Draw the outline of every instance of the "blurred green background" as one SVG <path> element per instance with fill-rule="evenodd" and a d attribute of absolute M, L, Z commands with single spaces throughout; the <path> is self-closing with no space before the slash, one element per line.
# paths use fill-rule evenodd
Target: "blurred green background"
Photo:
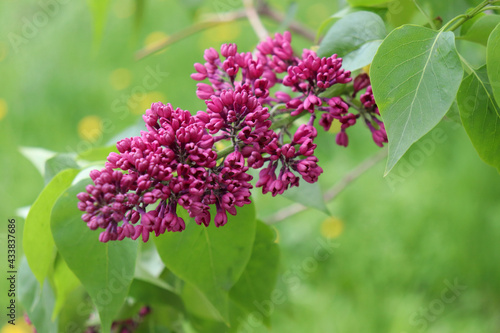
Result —
<path fill-rule="evenodd" d="M 275 225 L 282 252 L 281 273 L 276 287 L 286 293 L 286 301 L 274 308 L 271 332 L 500 332 L 500 177 L 497 172 L 480 161 L 462 128 L 451 121 L 444 121 L 424 139 L 428 146 L 414 146 L 392 176 L 383 179 L 383 163 L 378 164 L 349 187 L 328 206 L 334 217 L 329 219 L 322 213 L 309 209 Z M 139 24 L 137 18 L 139 9 L 133 0 L 111 0 L 101 40 L 93 33 L 93 20 L 86 1 L 25 1 L 1 0 L 0 6 L 0 164 L 3 171 L 0 179 L 2 228 L 6 229 L 7 217 L 18 220 L 18 255 L 21 251 L 22 219 L 17 209 L 32 204 L 45 183 L 36 169 L 19 151 L 20 147 L 40 147 L 59 152 L 81 152 L 103 145 L 123 130 L 141 121 L 140 116 L 151 103 L 160 100 L 195 112 L 204 106 L 195 96 L 195 82 L 189 78 L 194 62 L 202 62 L 203 49 L 234 41 L 241 50 L 252 50 L 258 42 L 248 22 L 242 20 L 202 31 L 177 43 L 157 54 L 138 61 L 134 57 L 135 51 L 155 44 L 198 21 L 205 14 L 236 10 L 241 6 L 238 0 L 186 1 L 151 0 L 145 3 Z M 378 151 L 365 128 L 351 130 L 351 142 L 348 149 L 334 145 L 334 134 L 320 133 L 318 149 L 321 165 L 325 171 L 320 180 L 323 189 L 328 189 L 362 161 Z M 346 5 L 341 1 L 302 1 L 297 1 L 296 20 L 314 30 L 333 13 Z M 259 216 L 264 219 L 293 203 L 285 198 L 273 198 L 256 194 L 255 198 Z M 327 240 L 336 245 L 325 261 L 311 260 L 319 243 Z M 286 12 L 290 3 L 283 1 L 270 1 L 275 9 Z M 294 48 L 298 50 L 311 45 L 305 39 L 294 37 Z M 269 31 L 279 31 L 280 25 L 264 19 Z M 469 52 L 475 63 L 481 63 L 482 57 Z M 4 326 L 2 333 L 17 332 Z M 261 327 L 254 332 L 268 331 Z M 457 283 L 461 288 L 449 288 Z M 2 269 L 6 260 L 2 257 Z"/>

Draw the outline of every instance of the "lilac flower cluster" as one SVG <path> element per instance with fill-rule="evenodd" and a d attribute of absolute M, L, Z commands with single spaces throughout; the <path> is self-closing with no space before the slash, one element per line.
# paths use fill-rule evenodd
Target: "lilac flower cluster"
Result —
<path fill-rule="evenodd" d="M 227 214 L 236 215 L 236 208 L 250 203 L 251 177 L 248 168 L 261 169 L 255 187 L 261 187 L 263 193 L 281 194 L 290 187 L 299 186 L 300 179 L 313 184 L 323 171 L 314 153 L 317 146 L 314 141 L 318 134 L 314 122 L 319 115 L 318 124 L 328 132 L 335 120 L 340 123 L 340 131 L 336 137 L 336 144 L 348 146 L 347 129 L 355 124 L 360 117 L 364 119 L 377 145 L 382 146 L 388 139 L 374 99 L 368 76 L 364 73 L 357 76 L 352 84 L 352 94 L 342 97 L 323 97 L 330 87 L 340 84 L 347 85 L 353 81 L 350 72 L 342 69 L 342 59 L 335 56 L 319 58 L 312 50 L 305 50 L 299 58 L 291 47 L 291 34 L 286 32 L 260 42 L 255 53 L 238 53 L 236 44 L 223 44 L 219 52 L 212 48 L 204 51 L 205 64 L 196 63 L 191 77 L 198 82 L 196 94 L 206 105 L 206 109 L 193 115 L 188 111 L 173 107 L 169 104 L 154 103 L 143 117 L 147 129 L 135 137 L 123 139 L 117 143 L 118 153 L 110 153 L 104 169 L 92 171 L 90 175 L 94 183 L 78 196 L 82 218 L 91 230 L 102 229 L 99 239 L 104 242 L 126 238 L 148 240 L 152 232 L 157 236 L 168 231 L 181 231 L 185 229 L 185 221 L 177 213 L 180 206 L 200 225 L 208 226 L 212 219 L 211 207 L 215 208 L 214 224 L 218 227 L 227 224 Z M 310 119 L 291 133 L 293 121 L 308 114 Z M 215 142 L 228 147 L 222 151 L 215 150 Z M 281 85 L 285 91 L 273 89 Z"/>
<path fill-rule="evenodd" d="M 136 332 L 141 324 L 145 319 L 152 311 L 151 307 L 147 306 L 142 306 L 137 314 L 131 318 L 117 320 L 112 323 L 111 330 L 112 333 L 131 333 Z M 84 333 L 97 333 L 101 331 L 98 326 L 91 325 L 91 326 L 86 327 Z M 24 315 L 24 319 L 28 326 L 32 326 L 32 332 L 37 333 L 37 331 L 26 313 Z"/>

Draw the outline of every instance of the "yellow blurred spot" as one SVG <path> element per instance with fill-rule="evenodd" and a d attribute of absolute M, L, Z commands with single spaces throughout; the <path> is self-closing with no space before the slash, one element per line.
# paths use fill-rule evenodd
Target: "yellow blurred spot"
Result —
<path fill-rule="evenodd" d="M 0 62 L 4 60 L 7 56 L 8 51 L 8 47 L 6 43 L 2 42 L 0 42 Z"/>
<path fill-rule="evenodd" d="M 15 325 L 7 324 L 3 326 L 0 332 L 1 333 L 31 333 L 33 332 L 33 328 L 28 325 L 23 319 L 16 319 Z"/>
<path fill-rule="evenodd" d="M 93 142 L 97 140 L 101 136 L 102 132 L 102 121 L 100 117 L 93 115 L 91 116 L 87 116 L 81 119 L 78 125 L 78 133 L 81 138 L 88 141 Z"/>
<path fill-rule="evenodd" d="M 167 40 L 168 40 L 168 35 L 165 33 L 161 31 L 154 31 L 147 36 L 144 43 L 146 49 L 154 49 L 160 45 Z M 160 53 L 166 51 L 164 50 L 161 51 L 157 53 Z"/>
<path fill-rule="evenodd" d="M 335 134 L 339 132 L 340 132 L 341 128 L 341 124 L 342 125 L 339 120 L 335 119 L 334 119 L 330 128 L 328 132 Z"/>
<path fill-rule="evenodd" d="M 6 115 L 8 111 L 8 108 L 7 104 L 5 100 L 0 98 L 0 120 L 2 120 Z"/>
<path fill-rule="evenodd" d="M 112 8 L 112 11 L 116 17 L 123 19 L 131 16 L 135 13 L 136 9 L 135 1 L 129 0 L 125 1 L 119 1 L 115 2 Z"/>
<path fill-rule="evenodd" d="M 316 4 L 314 5 L 308 6 L 306 10 L 306 16 L 309 22 L 315 22 L 319 24 L 328 18 L 328 14 L 332 11 L 325 6 L 326 5 L 320 4 Z"/>
<path fill-rule="evenodd" d="M 112 87 L 116 90 L 121 90 L 126 88 L 130 85 L 132 78 L 132 76 L 131 71 L 125 68 L 118 68 L 111 73 L 109 79 Z"/>
<path fill-rule="evenodd" d="M 319 49 L 319 45 L 314 45 L 309 48 L 309 49 L 315 52 L 317 52 Z"/>
<path fill-rule="evenodd" d="M 140 115 L 144 114 L 147 109 L 151 108 L 151 104 L 158 102 L 166 103 L 166 98 L 164 94 L 158 91 L 152 91 L 154 92 L 142 93 L 138 93 L 131 96 L 128 101 L 128 105 L 132 113 L 136 115 Z"/>
<path fill-rule="evenodd" d="M 368 74 L 369 74 L 370 70 L 370 66 L 371 66 L 370 64 L 362 68 L 362 71 Z"/>
<path fill-rule="evenodd" d="M 199 46 L 203 49 L 213 47 L 218 50 L 218 49 L 215 45 L 222 43 L 230 43 L 235 42 L 235 39 L 240 35 L 241 31 L 240 25 L 237 23 L 224 23 L 217 26 L 211 29 L 205 30 L 200 36 L 199 42 Z"/>
<path fill-rule="evenodd" d="M 215 143 L 215 146 L 218 151 L 220 151 L 226 148 L 226 146 L 223 142 L 219 141 Z"/>
<path fill-rule="evenodd" d="M 337 238 L 342 232 L 344 228 L 343 222 L 339 218 L 331 217 L 325 220 L 321 225 L 321 234 L 326 238 L 330 239 Z"/>

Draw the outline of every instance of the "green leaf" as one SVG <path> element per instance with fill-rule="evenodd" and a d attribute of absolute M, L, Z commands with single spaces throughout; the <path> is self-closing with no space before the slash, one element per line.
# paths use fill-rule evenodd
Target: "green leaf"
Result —
<path fill-rule="evenodd" d="M 443 22 L 447 22 L 453 18 L 464 13 L 471 7 L 476 7 L 483 0 L 475 0 L 471 1 L 465 0 L 438 0 L 440 1 L 432 0 L 418 0 L 422 7 L 430 9 L 429 17 L 442 17 Z"/>
<path fill-rule="evenodd" d="M 23 248 L 32 271 L 39 283 L 42 284 L 46 277 L 53 262 L 54 256 L 54 242 L 50 227 L 50 222 L 51 210 L 59 196 L 68 188 L 78 172 L 76 169 L 68 169 L 57 174 L 43 190 L 40 194 L 31 208 L 26 219 L 23 235 Z"/>
<path fill-rule="evenodd" d="M 61 171 L 67 169 L 78 169 L 79 165 L 75 161 L 75 155 L 67 153 L 60 153 L 47 160 L 45 164 L 45 170 L 44 179 L 46 184 L 48 184 L 52 178 L 56 175 Z"/>
<path fill-rule="evenodd" d="M 378 49 L 382 43 L 382 40 L 373 40 L 375 41 L 370 41 L 360 46 L 359 49 L 355 50 L 343 57 L 343 68 L 350 71 L 354 71 L 364 67 L 372 63 L 374 57 Z"/>
<path fill-rule="evenodd" d="M 386 30 L 383 20 L 377 15 L 371 12 L 364 11 L 360 11 L 347 15 L 335 23 L 329 30 L 324 38 L 321 42 L 318 52 L 318 56 L 329 56 L 336 54 L 344 59 L 343 67 L 352 71 L 363 67 L 370 64 L 379 46 L 386 35 Z"/>
<path fill-rule="evenodd" d="M 270 227 L 259 221 L 258 220 L 255 239 L 251 257 L 245 269 L 237 283 L 230 291 L 230 297 L 236 302 L 246 309 L 248 312 L 257 311 L 256 304 L 260 304 L 265 301 L 270 301 L 273 290 L 277 280 L 279 260 L 280 255 L 279 250 L 279 246 L 274 242 L 275 238 L 275 233 Z M 265 317 L 265 322 L 269 323 L 269 317 Z"/>
<path fill-rule="evenodd" d="M 99 233 L 89 229 L 81 219 L 81 213 L 77 208 L 77 194 L 85 190 L 85 186 L 89 184 L 89 180 L 84 180 L 68 189 L 57 201 L 52 211 L 51 226 L 54 239 L 59 252 L 69 267 L 82 283 L 91 297 L 99 312 L 103 332 L 109 333 L 112 321 L 121 307 L 126 296 L 134 274 L 138 243 L 128 239 L 105 243 L 101 243 L 98 239 Z"/>
<path fill-rule="evenodd" d="M 387 10 L 386 8 L 382 8 L 360 7 L 347 7 L 332 15 L 322 23 L 318 29 L 316 37 L 316 43 L 325 31 L 329 27 L 340 19 L 344 17 L 349 14 L 361 11 L 369 11 L 374 13 L 382 17 L 386 14 Z"/>
<path fill-rule="evenodd" d="M 158 304 L 169 305 L 173 308 L 181 312 L 185 311 L 183 302 L 180 296 L 173 292 L 157 286 L 157 285 L 152 284 L 145 281 L 134 279 L 131 285 L 130 289 L 129 296 L 142 303 L 148 305 Z"/>
<path fill-rule="evenodd" d="M 493 166 L 500 171 L 500 125 L 499 108 L 493 97 L 485 65 L 476 71 L 474 71 L 465 79 L 460 87 L 457 99 L 460 110 L 460 114 L 463 125 L 471 141 L 482 160 L 488 164 Z"/>
<path fill-rule="evenodd" d="M 500 23 L 493 31 L 490 36 L 488 41 L 487 52 L 487 71 L 489 79 L 497 105 L 500 105 L 500 64 L 498 60 L 500 59 Z M 496 114 L 500 115 L 500 113 Z"/>
<path fill-rule="evenodd" d="M 20 147 L 19 150 L 21 154 L 25 157 L 32 163 L 42 176 L 46 175 L 45 174 L 45 165 L 46 161 L 53 157 L 58 153 L 41 148 L 33 147 Z"/>
<path fill-rule="evenodd" d="M 464 29 L 462 29 L 460 39 L 464 39 L 470 41 L 481 44 L 486 46 L 490 35 L 495 28 L 500 22 L 500 15 L 483 15 L 473 19 L 472 23 Z"/>
<path fill-rule="evenodd" d="M 228 292 L 240 277 L 250 257 L 255 236 L 255 206 L 251 204 L 237 209 L 237 216 L 229 215 L 227 224 L 219 228 L 215 227 L 213 222 L 207 227 L 197 225 L 192 218 L 183 218 L 188 222 L 185 231 L 178 233 L 167 233 L 155 239 L 156 246 L 161 257 L 167 268 L 182 279 L 192 284 L 202 292 L 217 311 L 220 319 L 229 324 L 228 305 Z M 216 213 L 212 211 L 212 219 Z"/>
<path fill-rule="evenodd" d="M 69 268 L 64 260 L 59 256 L 56 261 L 54 270 L 52 278 L 56 296 L 56 301 L 53 312 L 52 317 L 53 321 L 55 319 L 65 304 L 70 294 L 81 285 L 79 280 Z"/>
<path fill-rule="evenodd" d="M 308 207 L 313 208 L 325 213 L 325 214 L 330 215 L 328 208 L 326 206 L 321 188 L 318 182 L 314 183 L 309 183 L 302 181 L 299 187 L 293 187 L 287 190 L 283 194 L 283 196 L 288 199 L 301 204 Z"/>
<path fill-rule="evenodd" d="M 462 125 L 462 123 L 460 118 L 460 114 L 458 106 L 457 101 L 454 101 L 452 105 L 446 114 L 446 117 L 455 122 L 461 125 Z"/>
<path fill-rule="evenodd" d="M 80 284 L 77 288 L 66 295 L 65 302 L 58 315 L 59 329 L 57 332 L 80 332 L 88 325 L 84 324 L 88 321 L 93 311 L 92 301 L 85 291 L 84 287 Z"/>
<path fill-rule="evenodd" d="M 220 314 L 217 309 L 208 299 L 205 294 L 192 284 L 188 282 L 184 284 L 181 295 L 187 310 L 191 315 L 194 315 L 200 318 L 205 319 L 222 322 L 220 320 Z"/>
<path fill-rule="evenodd" d="M 83 160 L 90 161 L 106 161 L 108 156 L 111 152 L 115 152 L 118 153 L 118 151 L 115 144 L 110 146 L 94 148 L 89 150 L 87 150 L 82 153 L 78 155 L 78 158 Z"/>
<path fill-rule="evenodd" d="M 385 19 L 389 24 L 395 27 L 398 27 L 405 24 L 419 24 L 423 25 L 427 20 L 421 13 L 418 8 L 415 4 L 413 0 L 395 0 L 387 3 L 388 10 Z"/>
<path fill-rule="evenodd" d="M 389 145 L 389 155 L 385 173 L 387 175 L 409 148 L 424 135 L 436 126 L 450 108 L 456 97 L 463 74 L 463 69 L 455 47 L 453 32 L 442 32 L 416 26 L 404 26 L 393 31 L 384 41 L 377 53 L 372 64 L 370 73 L 374 95 L 384 121 L 388 133 Z"/>
<path fill-rule="evenodd" d="M 24 257 L 20 265 L 18 278 L 19 294 L 19 299 L 24 308 L 27 312 L 30 319 L 38 332 L 57 332 L 58 322 L 51 320 L 51 316 L 54 306 L 54 294 L 47 280 L 45 282 L 42 289 L 31 271 L 27 261 Z"/>

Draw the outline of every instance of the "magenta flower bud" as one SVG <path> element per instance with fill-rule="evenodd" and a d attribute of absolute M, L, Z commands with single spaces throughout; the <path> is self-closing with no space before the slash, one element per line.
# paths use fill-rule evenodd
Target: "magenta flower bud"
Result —
<path fill-rule="evenodd" d="M 205 49 L 204 59 L 209 63 L 214 63 L 215 61 L 215 60 L 219 59 L 219 55 L 217 51 L 213 48 L 211 48 L 206 50 Z"/>
<path fill-rule="evenodd" d="M 195 63 L 194 66 L 195 69 L 198 73 L 206 75 L 207 74 L 207 70 L 205 66 L 200 63 Z"/>
<path fill-rule="evenodd" d="M 340 131 L 336 136 L 336 143 L 341 146 L 347 147 L 348 143 L 348 137 L 345 131 Z"/>
<path fill-rule="evenodd" d="M 224 226 L 227 222 L 227 216 L 226 211 L 222 209 L 218 209 L 216 215 L 214 219 L 215 226 L 217 227 Z"/>
<path fill-rule="evenodd" d="M 280 102 L 287 103 L 291 100 L 291 96 L 286 93 L 279 91 L 278 90 L 275 94 L 276 97 Z"/>
<path fill-rule="evenodd" d="M 281 152 L 286 158 L 290 159 L 294 157 L 295 157 L 295 148 L 294 146 L 289 144 L 284 144 L 281 150 Z"/>
<path fill-rule="evenodd" d="M 95 169 L 91 171 L 89 175 L 90 175 L 91 178 L 94 182 L 98 177 L 99 179 L 99 177 L 101 173 L 99 170 L 95 170 Z"/>
<path fill-rule="evenodd" d="M 126 138 L 119 141 L 118 140 L 117 146 L 116 144 L 118 150 L 120 153 L 124 153 L 129 150 L 131 146 L 131 142 L 130 138 Z"/>
<path fill-rule="evenodd" d="M 194 73 L 190 75 L 191 78 L 196 81 L 201 81 L 207 78 L 207 75 L 205 74 L 198 73 Z"/>
<path fill-rule="evenodd" d="M 270 186 L 270 192 L 271 192 L 273 197 L 277 195 L 277 194 L 281 194 L 284 192 L 285 188 L 285 187 L 282 181 L 277 179 L 272 182 Z"/>
<path fill-rule="evenodd" d="M 290 109 L 294 109 L 302 105 L 302 101 L 300 99 L 296 98 L 292 99 L 286 103 L 286 107 Z"/>
<path fill-rule="evenodd" d="M 233 43 L 229 44 L 222 44 L 221 47 L 221 52 L 222 56 L 226 57 L 235 56 L 237 51 L 237 45 Z"/>
<path fill-rule="evenodd" d="M 232 91 L 223 91 L 220 96 L 221 100 L 224 105 L 232 105 L 234 101 L 234 92 Z"/>
<path fill-rule="evenodd" d="M 143 196 L 143 202 L 146 204 L 151 204 L 156 202 L 157 200 L 157 199 L 153 193 L 149 192 L 150 193 L 145 193 Z"/>
<path fill-rule="evenodd" d="M 209 123 L 210 119 L 210 117 L 207 112 L 202 111 L 198 111 L 196 115 L 197 119 L 198 119 L 204 124 L 205 124 Z"/>
<path fill-rule="evenodd" d="M 185 223 L 183 219 L 181 217 L 175 216 L 175 217 L 170 224 L 170 225 L 171 230 L 169 231 L 177 232 L 185 230 Z"/>
<path fill-rule="evenodd" d="M 84 202 L 80 202 L 82 201 L 78 202 L 77 206 L 80 211 L 86 211 L 87 209 L 87 204 Z"/>
<path fill-rule="evenodd" d="M 120 159 L 120 155 L 116 153 L 112 152 L 113 153 L 110 153 L 107 159 L 112 165 L 116 165 L 116 164 Z"/>
<path fill-rule="evenodd" d="M 212 100 L 206 103 L 207 105 L 207 112 L 221 113 L 223 110 L 224 106 L 220 98 L 213 98 Z"/>
<path fill-rule="evenodd" d="M 105 243 L 109 241 L 110 237 L 108 232 L 106 231 L 105 231 L 101 233 L 99 237 L 99 241 Z"/>
<path fill-rule="evenodd" d="M 142 317 L 146 316 L 147 315 L 151 312 L 151 308 L 149 306 L 145 306 L 141 308 L 139 312 L 139 316 Z"/>
<path fill-rule="evenodd" d="M 90 199 L 90 195 L 89 197 L 88 193 L 84 192 L 80 192 L 77 196 L 78 199 L 83 202 L 91 200 Z"/>
<path fill-rule="evenodd" d="M 266 55 L 271 54 L 273 49 L 272 39 L 269 37 L 267 37 L 265 41 L 262 42 L 257 45 L 257 49 L 262 53 Z"/>
<path fill-rule="evenodd" d="M 372 132 L 372 136 L 374 141 L 379 147 L 383 147 L 383 144 L 387 142 L 388 142 L 387 137 L 387 133 L 386 135 L 385 131 L 380 130 Z"/>
<path fill-rule="evenodd" d="M 321 99 L 311 93 L 305 100 L 304 103 L 304 107 L 305 109 L 311 111 L 309 112 L 314 112 L 314 107 L 315 105 L 318 106 L 322 104 Z"/>
<path fill-rule="evenodd" d="M 365 108 L 368 109 L 372 108 L 375 104 L 372 88 L 373 87 L 369 86 L 364 94 L 361 95 L 360 99 Z"/>
<path fill-rule="evenodd" d="M 314 151 L 317 146 L 317 145 L 312 143 L 314 142 L 310 139 L 306 139 L 301 145 L 298 152 L 301 155 L 306 156 L 310 156 L 314 154 Z"/>
<path fill-rule="evenodd" d="M 131 236 L 132 241 L 133 240 L 136 240 L 142 233 L 143 229 L 142 225 L 139 225 L 134 228 L 135 230 L 135 232 L 133 236 Z"/>
<path fill-rule="evenodd" d="M 353 88 L 354 86 L 354 95 L 358 94 L 357 93 L 370 85 L 370 79 L 368 75 L 369 74 L 363 73 L 359 75 L 354 79 Z"/>
<path fill-rule="evenodd" d="M 323 113 L 319 121 L 319 125 L 323 127 L 325 131 L 328 131 L 331 127 L 332 123 L 334 119 L 333 115 L 332 115 L 328 113 Z"/>
<path fill-rule="evenodd" d="M 292 142 L 295 144 L 300 144 L 304 143 L 307 139 L 313 140 L 317 135 L 317 131 L 315 127 L 307 124 L 301 124 L 295 133 Z"/>
<path fill-rule="evenodd" d="M 142 240 L 144 243 L 148 241 L 149 239 L 150 234 L 148 230 L 145 228 L 142 229 L 141 237 L 142 235 Z"/>

